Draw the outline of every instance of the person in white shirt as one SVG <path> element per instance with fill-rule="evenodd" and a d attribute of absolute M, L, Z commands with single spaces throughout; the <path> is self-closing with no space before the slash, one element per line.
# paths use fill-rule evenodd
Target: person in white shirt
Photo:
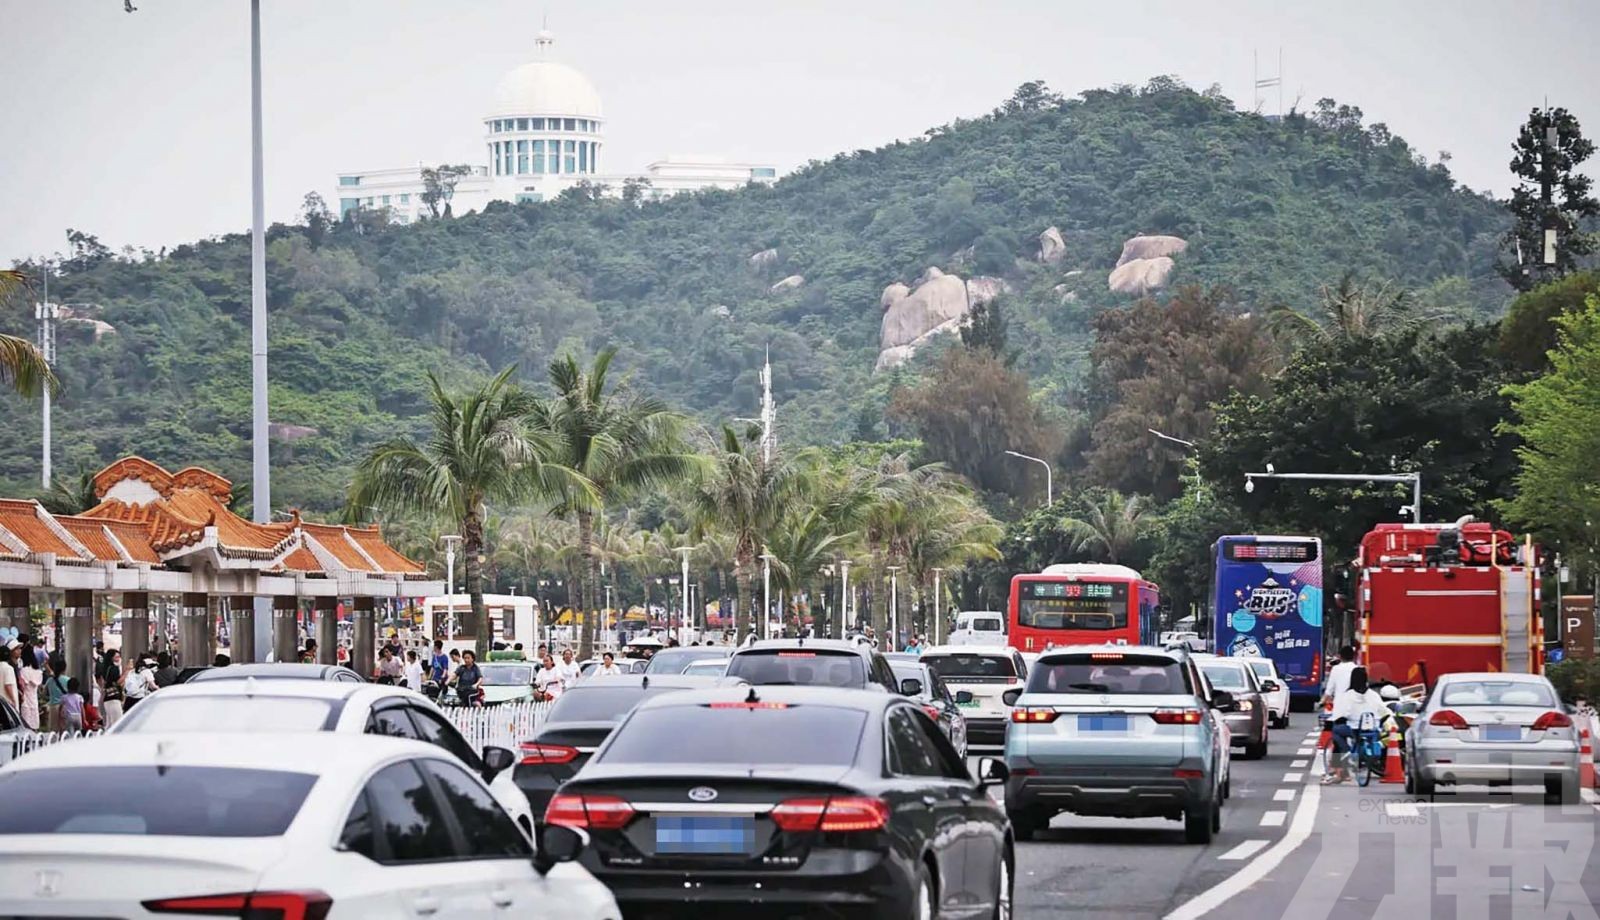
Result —
<path fill-rule="evenodd" d="M 569 648 L 562 651 L 562 661 L 556 668 L 564 686 L 570 686 L 577 681 L 581 674 L 581 667 L 574 657 L 573 651 Z"/>
<path fill-rule="evenodd" d="M 536 699 L 543 701 L 554 700 L 561 694 L 563 687 L 563 681 L 559 669 L 555 664 L 552 658 L 547 654 L 544 659 L 542 665 L 535 678 Z"/>
<path fill-rule="evenodd" d="M 6 645 L 5 649 L 4 660 L 0 660 L 0 693 L 12 706 L 20 711 L 21 704 L 18 683 L 17 669 L 13 665 L 12 660 L 20 660 L 19 654 L 22 644 L 16 639 L 12 639 Z"/>
<path fill-rule="evenodd" d="M 1354 646 L 1347 645 L 1340 647 L 1339 654 L 1340 661 L 1330 669 L 1325 684 L 1323 701 L 1325 705 L 1332 701 L 1351 686 L 1351 673 L 1357 666 L 1354 661 L 1356 654 Z"/>
<path fill-rule="evenodd" d="M 406 651 L 406 659 L 404 669 L 404 679 L 406 687 L 420 693 L 423 687 L 423 667 L 415 649 Z"/>
<path fill-rule="evenodd" d="M 149 659 L 141 658 L 134 666 L 127 669 L 123 674 L 124 712 L 130 711 L 141 700 L 158 689 L 151 672 Z"/>
<path fill-rule="evenodd" d="M 614 654 L 610 651 L 602 653 L 602 661 L 595 673 L 601 676 L 620 676 L 624 673 L 615 663 Z"/>
<path fill-rule="evenodd" d="M 1370 688 L 1366 668 L 1356 666 L 1351 670 L 1348 687 L 1335 697 L 1330 718 L 1333 749 L 1335 756 L 1332 771 L 1324 776 L 1322 783 L 1327 786 L 1350 779 L 1341 756 L 1349 751 L 1352 738 L 1364 715 L 1371 713 L 1375 725 L 1380 725 L 1391 713 L 1379 694 Z"/>

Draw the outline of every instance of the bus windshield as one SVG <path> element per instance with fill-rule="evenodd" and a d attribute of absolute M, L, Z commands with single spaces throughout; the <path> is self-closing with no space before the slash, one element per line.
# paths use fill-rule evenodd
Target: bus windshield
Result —
<path fill-rule="evenodd" d="M 1020 626 L 1041 629 L 1110 630 L 1128 628 L 1128 583 L 1045 581 L 1024 581 L 1018 587 L 1017 621 Z"/>

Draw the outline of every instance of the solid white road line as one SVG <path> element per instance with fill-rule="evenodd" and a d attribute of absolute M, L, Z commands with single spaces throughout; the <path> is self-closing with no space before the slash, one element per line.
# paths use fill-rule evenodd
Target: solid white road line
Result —
<path fill-rule="evenodd" d="M 1308 759 L 1298 759 L 1291 761 L 1290 766 L 1292 768 L 1305 768 L 1308 764 Z"/>
<path fill-rule="evenodd" d="M 1276 790 L 1274 794 L 1274 801 L 1288 802 L 1293 800 L 1296 790 L 1293 788 L 1282 789 Z"/>
<path fill-rule="evenodd" d="M 1303 773 L 1299 772 L 1288 772 L 1283 775 L 1282 782 L 1291 783 L 1298 783 L 1303 781 Z"/>
<path fill-rule="evenodd" d="M 1250 857 L 1270 843 L 1268 839 L 1251 839 L 1240 844 L 1218 857 L 1219 860 L 1230 861 L 1244 860 Z"/>
<path fill-rule="evenodd" d="M 1260 826 L 1267 827 L 1275 827 L 1283 825 L 1287 817 L 1287 812 L 1283 811 L 1270 811 L 1263 814 L 1260 822 Z"/>
<path fill-rule="evenodd" d="M 1320 786 L 1312 785 L 1307 787 L 1287 833 L 1274 845 L 1232 875 L 1186 902 L 1167 915 L 1165 920 L 1197 920 L 1262 879 L 1308 838 L 1314 825 L 1320 796 Z"/>

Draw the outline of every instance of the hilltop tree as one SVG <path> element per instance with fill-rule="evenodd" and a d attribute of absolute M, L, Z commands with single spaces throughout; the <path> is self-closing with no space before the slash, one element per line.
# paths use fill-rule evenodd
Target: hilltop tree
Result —
<path fill-rule="evenodd" d="M 436 168 L 424 167 L 421 172 L 424 188 L 420 199 L 428 209 L 431 217 L 450 216 L 450 204 L 456 186 L 462 178 L 471 175 L 472 167 L 466 164 L 442 165 Z"/>
<path fill-rule="evenodd" d="M 1582 222 L 1600 215 L 1600 203 L 1589 193 L 1594 181 L 1577 169 L 1594 152 L 1594 144 L 1583 136 L 1577 119 L 1564 108 L 1533 110 L 1514 143 L 1510 168 L 1519 180 L 1509 205 L 1515 224 L 1501 242 L 1511 259 L 1496 266 L 1504 278 L 1520 291 L 1528 291 L 1542 282 L 1573 272 L 1579 265 L 1580 258 L 1596 250 L 1595 237 L 1581 231 Z M 1554 264 L 1545 264 L 1545 230 L 1556 230 Z"/>

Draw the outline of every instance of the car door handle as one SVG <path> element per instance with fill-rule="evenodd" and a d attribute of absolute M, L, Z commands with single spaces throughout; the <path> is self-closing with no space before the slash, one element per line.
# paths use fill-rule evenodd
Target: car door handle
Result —
<path fill-rule="evenodd" d="M 513 904 L 515 899 L 512 892 L 503 888 L 496 888 L 491 891 L 490 896 L 492 903 L 499 908 L 509 908 Z"/>
<path fill-rule="evenodd" d="M 964 791 L 960 793 L 960 798 L 963 804 L 969 804 L 973 801 L 973 796 L 970 792 Z"/>
<path fill-rule="evenodd" d="M 924 805 L 931 808 L 935 806 L 938 800 L 934 795 L 925 795 L 920 799 Z"/>
<path fill-rule="evenodd" d="M 415 913 L 426 916 L 434 914 L 438 912 L 441 906 L 441 901 L 436 897 L 429 895 L 425 895 L 415 898 L 412 903 Z"/>

